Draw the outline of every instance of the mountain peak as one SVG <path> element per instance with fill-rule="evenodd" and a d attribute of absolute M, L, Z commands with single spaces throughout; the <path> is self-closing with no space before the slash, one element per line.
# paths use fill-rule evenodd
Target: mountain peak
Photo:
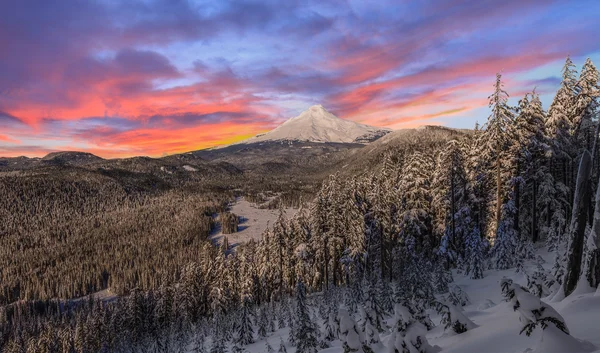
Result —
<path fill-rule="evenodd" d="M 272 131 L 257 136 L 241 142 L 243 144 L 271 141 L 297 141 L 327 143 L 367 143 L 375 140 L 391 131 L 390 129 L 375 127 L 340 118 L 329 112 L 321 103 L 310 107 L 299 115 L 286 121 Z"/>

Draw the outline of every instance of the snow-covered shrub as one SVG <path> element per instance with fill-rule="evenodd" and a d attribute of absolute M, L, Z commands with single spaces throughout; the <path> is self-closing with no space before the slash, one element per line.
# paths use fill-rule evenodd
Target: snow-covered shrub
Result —
<path fill-rule="evenodd" d="M 326 320 L 324 320 L 324 339 L 328 341 L 331 341 L 337 338 L 339 323 L 335 316 L 334 312 L 330 312 Z"/>
<path fill-rule="evenodd" d="M 393 311 L 395 311 L 394 326 L 391 334 L 388 340 L 388 353 L 434 353 L 439 351 L 439 347 L 430 345 L 426 339 L 427 327 L 414 319 L 408 308 L 397 303 Z"/>
<path fill-rule="evenodd" d="M 510 199 L 508 202 L 502 205 L 502 216 L 499 225 L 497 229 L 496 236 L 492 250 L 493 266 L 497 269 L 502 270 L 510 268 L 515 265 L 516 252 L 518 244 L 517 234 L 514 228 L 514 220 L 515 209 L 514 200 Z"/>
<path fill-rule="evenodd" d="M 460 334 L 465 332 L 478 326 L 474 324 L 474 323 L 463 314 L 460 309 L 451 304 L 447 303 L 437 302 L 437 311 L 441 316 L 441 322 L 444 326 L 445 331 L 451 330 L 456 333 Z"/>
<path fill-rule="evenodd" d="M 501 282 L 502 292 L 504 297 L 513 304 L 513 309 L 520 312 L 520 321 L 524 324 L 520 332 L 530 336 L 534 329 L 539 325 L 544 329 L 551 324 L 566 334 L 570 333 L 561 315 L 553 308 L 549 305 L 543 302 L 537 297 L 532 294 L 526 289 L 518 284 L 514 284 L 511 279 L 504 278 Z"/>
<path fill-rule="evenodd" d="M 505 298 L 513 304 L 513 309 L 519 312 L 522 325 L 521 333 L 525 332 L 528 337 L 539 326 L 542 330 L 541 339 L 532 353 L 571 352 L 587 352 L 592 350 L 594 346 L 586 342 L 578 340 L 571 336 L 568 328 L 562 316 L 551 306 L 543 302 L 537 297 L 529 292 L 526 288 L 514 283 L 511 279 L 504 278 L 501 282 L 502 292 Z"/>
<path fill-rule="evenodd" d="M 467 260 L 464 260 L 462 265 L 465 271 L 465 275 L 469 275 L 471 279 L 480 279 L 484 277 L 483 272 L 485 265 L 485 257 L 484 255 L 486 250 L 489 245 L 487 241 L 482 237 L 478 227 L 474 227 L 472 231 L 468 233 L 465 246 L 467 251 Z"/>
<path fill-rule="evenodd" d="M 495 306 L 496 305 L 493 301 L 489 299 L 485 299 L 483 302 L 478 305 L 477 310 L 481 311 Z"/>
<path fill-rule="evenodd" d="M 282 338 L 280 338 L 280 344 L 279 348 L 278 353 L 287 353 L 287 350 L 284 342 Z"/>
<path fill-rule="evenodd" d="M 531 241 L 527 239 L 523 240 L 519 240 L 518 242 L 516 254 L 516 273 L 524 272 L 524 264 L 525 260 L 531 260 L 535 259 L 535 250 Z"/>
<path fill-rule="evenodd" d="M 254 332 L 252 320 L 250 310 L 250 299 L 247 297 L 245 297 L 236 323 L 236 335 L 234 341 L 241 347 L 250 344 L 254 342 Z"/>
<path fill-rule="evenodd" d="M 550 295 L 553 291 L 557 289 L 558 284 L 555 280 L 553 276 L 539 264 L 534 272 L 523 271 L 527 279 L 527 287 L 530 292 L 540 298 Z"/>
<path fill-rule="evenodd" d="M 361 307 L 359 311 L 360 311 L 362 318 L 362 322 L 361 327 L 365 338 L 365 342 L 369 345 L 374 345 L 380 343 L 379 330 L 375 327 L 376 323 L 375 316 L 373 313 L 369 313 L 365 308 Z"/>
<path fill-rule="evenodd" d="M 436 293 L 447 293 L 449 284 L 453 282 L 452 272 L 446 268 L 444 259 L 442 257 L 438 257 L 439 261 L 434 266 L 434 272 L 432 278 L 431 276 L 432 281 L 432 285 Z"/>
<path fill-rule="evenodd" d="M 371 281 L 365 286 L 367 290 L 364 297 L 365 299 L 364 306 L 360 307 L 359 310 L 363 319 L 362 324 L 364 332 L 364 326 L 367 320 L 378 332 L 388 331 L 384 318 L 385 310 L 384 300 L 383 299 L 385 295 L 381 279 L 377 281 Z"/>
<path fill-rule="evenodd" d="M 343 343 L 344 353 L 355 352 L 364 353 L 363 348 L 365 340 L 364 336 L 358 326 L 354 320 L 350 315 L 347 310 L 343 308 L 339 310 L 339 335 L 340 339 Z"/>
<path fill-rule="evenodd" d="M 468 295 L 463 291 L 461 287 L 455 284 L 451 284 L 453 285 L 450 285 L 447 300 L 454 305 L 462 307 L 470 303 L 470 301 Z"/>

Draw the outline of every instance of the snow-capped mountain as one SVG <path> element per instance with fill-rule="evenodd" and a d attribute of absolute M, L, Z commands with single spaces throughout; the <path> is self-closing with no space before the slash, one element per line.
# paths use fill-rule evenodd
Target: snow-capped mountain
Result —
<path fill-rule="evenodd" d="M 296 117 L 290 119 L 271 131 L 240 142 L 244 144 L 271 141 L 303 141 L 325 143 L 367 143 L 375 140 L 392 131 L 390 129 L 371 126 L 339 118 L 329 112 L 321 105 L 314 105 Z"/>

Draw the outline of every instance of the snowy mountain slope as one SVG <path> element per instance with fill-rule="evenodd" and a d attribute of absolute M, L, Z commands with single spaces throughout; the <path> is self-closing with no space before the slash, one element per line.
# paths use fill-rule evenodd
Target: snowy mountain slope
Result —
<path fill-rule="evenodd" d="M 464 290 L 470 302 L 461 309 L 463 314 L 475 323 L 475 327 L 461 334 L 444 331 L 440 316 L 433 310 L 427 311 L 436 326 L 426 334 L 427 342 L 436 349 L 418 352 L 463 353 L 570 353 L 600 352 L 600 338 L 597 334 L 597 326 L 600 315 L 600 296 L 589 293 L 578 295 L 572 295 L 561 302 L 551 304 L 565 320 L 571 333 L 567 340 L 562 340 L 553 335 L 544 335 L 542 328 L 536 328 L 529 338 L 525 333 L 519 334 L 523 324 L 519 318 L 519 312 L 515 311 L 512 304 L 504 299 L 501 292 L 501 280 L 505 277 L 512 278 L 516 283 L 525 286 L 527 281 L 522 271 L 516 273 L 515 267 L 507 270 L 487 270 L 483 279 L 471 279 L 467 276 L 454 272 L 454 283 Z M 265 337 L 255 337 L 254 342 L 243 347 L 243 351 L 250 353 L 276 352 L 281 353 L 298 353 L 297 347 L 289 341 L 290 327 L 281 327 Z M 389 329 L 379 334 L 380 343 L 369 345 L 374 353 L 384 353 L 395 352 L 390 346 L 392 334 Z M 328 343 L 329 348 L 317 348 L 318 353 L 344 353 L 343 342 L 336 337 Z M 326 330 L 319 316 L 317 305 L 313 305 L 311 309 L 313 320 L 321 334 L 322 339 Z M 543 249 L 538 249 L 537 254 L 546 260 L 544 267 L 549 268 L 551 264 L 552 254 Z M 524 270 L 528 272 L 536 271 L 537 266 L 535 261 L 527 261 L 524 265 Z M 358 327 L 362 327 L 361 314 L 352 315 Z M 393 327 L 394 319 L 392 314 L 386 321 L 389 328 Z M 207 350 L 212 346 L 212 339 L 209 337 L 204 343 Z M 312 299 L 319 303 L 318 294 Z M 358 349 L 358 353 L 365 353 L 364 349 Z M 254 327 L 254 332 L 258 332 L 258 327 Z M 230 350 L 235 351 L 232 344 Z"/>
<path fill-rule="evenodd" d="M 314 105 L 296 117 L 290 119 L 271 131 L 240 142 L 243 144 L 247 144 L 270 141 L 300 141 L 342 143 L 367 143 L 375 140 L 392 131 L 390 129 L 371 126 L 339 118 L 329 112 L 321 105 Z"/>

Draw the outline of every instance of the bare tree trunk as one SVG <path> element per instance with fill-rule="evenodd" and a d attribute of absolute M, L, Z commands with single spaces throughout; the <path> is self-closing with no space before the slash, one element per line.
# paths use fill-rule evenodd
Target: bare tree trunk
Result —
<path fill-rule="evenodd" d="M 328 290 L 329 286 L 329 271 L 328 273 L 329 265 L 329 258 L 328 243 L 326 237 L 324 237 L 323 240 L 324 261 L 324 282 L 323 287 L 325 291 Z"/>
<path fill-rule="evenodd" d="M 595 248 L 590 250 L 588 268 L 585 269 L 588 281 L 592 288 L 596 288 L 600 283 L 600 180 L 596 187 L 595 202 L 591 203 L 589 212 L 590 216 L 593 220 L 592 224 L 591 235 Z M 598 140 L 600 132 L 600 121 L 596 127 L 594 138 L 594 141 L 592 153 L 592 165 L 600 165 L 600 163 L 596 163 L 598 144 Z M 600 177 L 600 172 L 596 172 L 596 178 Z M 593 189 L 590 185 L 590 191 Z"/>
<path fill-rule="evenodd" d="M 517 178 L 514 185 L 514 191 L 513 189 L 515 204 L 515 212 L 513 222 L 513 226 L 517 235 L 517 236 L 520 240 L 521 233 L 520 235 L 520 224 L 519 220 L 520 216 L 520 207 L 521 202 L 520 197 L 520 183 L 518 178 Z M 519 176 L 520 172 L 520 167 L 518 161 L 515 175 Z"/>
<path fill-rule="evenodd" d="M 497 155 L 496 158 L 496 180 L 497 184 L 496 197 L 496 231 L 500 225 L 501 215 L 502 202 L 501 191 L 502 187 L 501 176 L 501 167 L 500 148 L 499 144 L 496 150 Z"/>
<path fill-rule="evenodd" d="M 454 169 L 452 166 L 451 173 L 451 225 L 452 237 L 454 244 L 452 245 L 456 246 L 455 215 L 456 215 L 455 196 L 455 184 Z"/>
<path fill-rule="evenodd" d="M 591 231 L 591 236 L 594 241 L 595 249 L 590 249 L 589 260 L 589 268 L 585 269 L 586 270 L 589 283 L 592 288 L 596 288 L 600 283 L 600 212 L 595 212 L 593 216 L 593 223 Z M 600 210 L 600 181 L 596 191 L 595 199 L 595 210 Z"/>
<path fill-rule="evenodd" d="M 570 233 L 571 238 L 568 256 L 568 264 L 563 285 L 565 296 L 569 296 L 576 287 L 581 274 L 584 242 L 585 240 L 585 231 L 587 223 L 588 209 L 588 205 L 591 201 L 591 196 L 589 192 L 589 181 L 592 166 L 590 152 L 584 151 L 580 162 L 574 197 L 572 214 L 571 218 Z"/>
<path fill-rule="evenodd" d="M 537 180 L 533 179 L 532 188 L 532 227 L 531 231 L 532 233 L 532 242 L 534 243 L 538 241 L 539 235 L 538 230 L 537 207 Z"/>

